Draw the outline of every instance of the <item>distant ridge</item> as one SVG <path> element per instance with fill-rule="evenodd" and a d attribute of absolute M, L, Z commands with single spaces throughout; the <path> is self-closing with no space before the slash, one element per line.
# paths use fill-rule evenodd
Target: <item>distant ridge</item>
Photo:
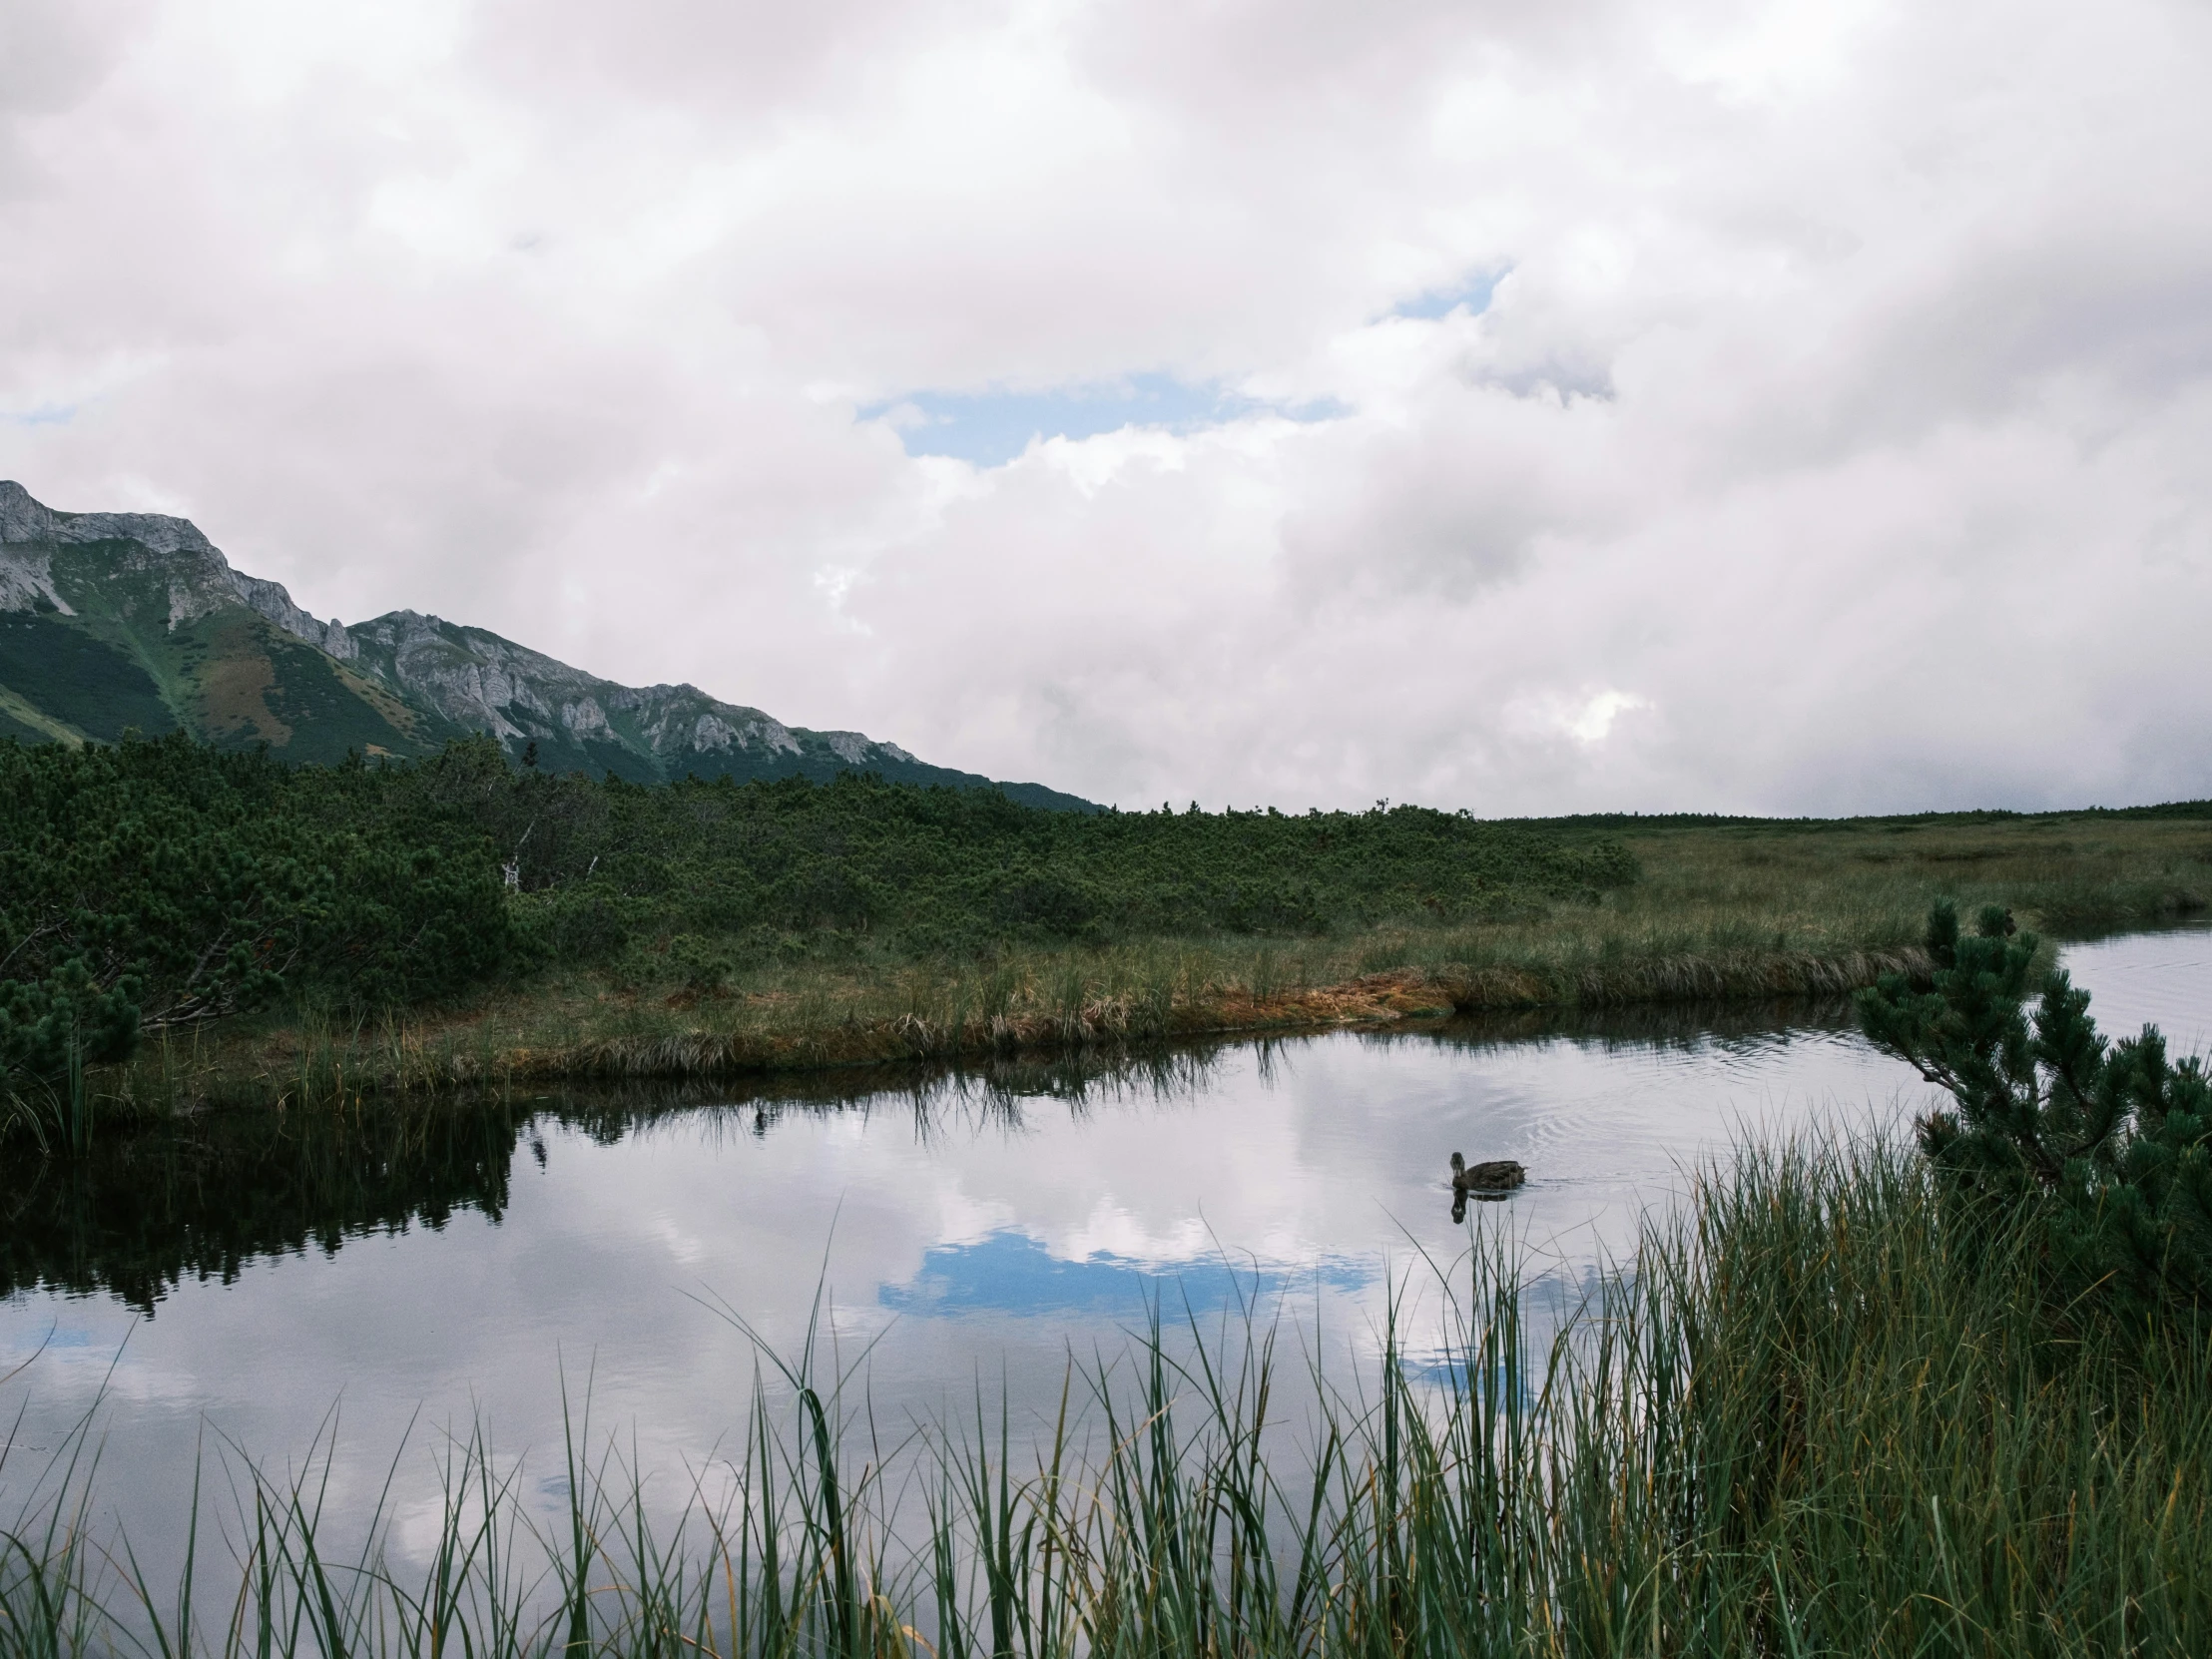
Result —
<path fill-rule="evenodd" d="M 870 771 L 893 781 L 1002 790 L 1015 801 L 1060 810 L 1096 812 L 1096 805 L 1034 783 L 1004 783 L 924 763 L 897 746 L 854 733 L 790 727 L 758 709 L 724 703 L 688 684 L 631 688 L 593 676 L 489 632 L 403 609 L 350 626 L 309 616 L 279 584 L 240 573 L 191 521 L 164 515 L 60 512 L 39 502 L 18 482 L 0 480 L 0 733 L 31 741 L 113 741 L 132 726 L 150 735 L 178 729 L 230 748 L 266 743 L 284 759 L 331 764 L 347 753 L 418 757 L 459 736 L 487 733 L 517 760 L 534 744 L 537 765 L 549 770 L 607 772 L 641 784 L 695 776 L 747 780 Z"/>

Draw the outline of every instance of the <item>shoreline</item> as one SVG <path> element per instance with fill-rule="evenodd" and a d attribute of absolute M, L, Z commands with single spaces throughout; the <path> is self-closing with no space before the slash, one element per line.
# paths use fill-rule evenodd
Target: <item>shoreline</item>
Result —
<path fill-rule="evenodd" d="M 774 996 L 697 998 L 683 1012 L 712 1015 L 644 1033 L 588 1035 L 564 1042 L 499 1040 L 496 1006 L 469 1018 L 335 1034 L 303 1021 L 180 1053 L 153 1045 L 130 1063 L 87 1077 L 96 1101 L 140 1119 L 230 1107 L 277 1108 L 502 1087 L 621 1082 L 672 1082 L 786 1076 L 887 1065 L 1048 1058 L 1097 1050 L 1349 1031 L 1382 1032 L 1437 1024 L 1456 1016 L 1766 1002 L 1842 997 L 1894 971 L 1925 982 L 1931 963 L 1920 946 L 1877 949 L 1674 952 L 1645 960 L 1557 967 L 1536 964 L 1391 968 L 1333 983 L 1257 992 L 1241 985 L 1206 985 L 1171 1000 L 1129 994 L 1092 997 L 1059 1009 L 980 1011 L 932 1019 L 914 1010 L 862 1020 L 851 1010 L 818 1022 L 732 1029 L 747 1013 L 775 1007 Z"/>
<path fill-rule="evenodd" d="M 1923 984 L 1933 966 L 1924 949 L 1912 948 L 1822 956 L 1802 951 L 1714 958 L 1678 957 L 1621 971 L 1584 969 L 1569 986 L 1535 970 L 1492 968 L 1457 974 L 1404 968 L 1266 997 L 1233 994 L 1171 1010 L 1165 1022 L 1149 1022 L 1124 1001 L 1101 999 L 1072 1016 L 1000 1015 L 947 1029 L 910 1015 L 872 1025 L 849 1024 L 780 1041 L 706 1031 L 629 1042 L 611 1037 L 554 1050 L 519 1048 L 506 1051 L 477 1074 L 454 1073 L 454 1084 L 679 1079 L 761 1075 L 912 1061 L 1040 1057 L 1104 1046 L 1358 1030 L 1377 1031 L 1468 1014 L 1843 996 L 1898 971 Z"/>

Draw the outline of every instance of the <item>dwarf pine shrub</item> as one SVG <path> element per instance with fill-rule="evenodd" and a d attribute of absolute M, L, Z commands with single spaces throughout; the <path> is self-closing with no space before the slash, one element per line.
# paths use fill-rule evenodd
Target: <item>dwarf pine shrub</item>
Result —
<path fill-rule="evenodd" d="M 2197 1056 L 2173 1061 L 2156 1026 L 2114 1043 L 2099 1032 L 2088 1010 L 2090 999 L 2061 968 L 2039 969 L 2037 936 L 2016 930 L 2007 911 L 1987 906 L 1971 934 L 1962 933 L 1954 905 L 1943 901 L 1931 914 L 1927 944 L 1936 969 L 1926 991 L 1893 974 L 1858 996 L 1858 1011 L 1867 1036 L 1942 1088 L 1954 1103 L 1922 1119 L 1920 1142 L 1958 1203 L 2001 1211 L 2027 1203 L 2048 1222 L 2051 1249 L 2072 1296 L 2089 1297 L 2133 1323 L 2212 1314 L 2212 1082 Z"/>

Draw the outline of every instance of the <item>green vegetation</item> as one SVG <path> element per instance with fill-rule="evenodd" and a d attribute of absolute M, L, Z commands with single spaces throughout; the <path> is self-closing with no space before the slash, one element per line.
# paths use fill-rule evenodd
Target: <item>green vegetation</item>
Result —
<path fill-rule="evenodd" d="M 862 1062 L 933 1060 L 1497 1009 L 1846 994 L 1891 972 L 1924 985 L 1935 966 L 1922 936 L 1930 902 L 2004 903 L 2046 930 L 2079 932 L 2188 913 L 2212 903 L 2212 806 L 2046 815 L 1971 814 L 1838 823 L 1620 819 L 1501 824 L 1402 807 L 1357 814 L 1047 813 L 988 792 L 917 788 L 862 778 L 643 786 L 512 766 L 487 739 L 455 744 L 424 762 L 292 769 L 172 738 L 64 759 L 59 748 L 0 749 L 0 770 L 19 780 L 0 831 L 25 874 L 9 892 L 0 962 L 18 1090 L 68 1143 L 87 1116 L 136 1117 L 210 1100 L 348 1099 L 365 1091 L 479 1082 L 688 1076 Z M 140 1025 L 169 1037 L 106 1065 L 95 1003 L 134 976 Z M 109 918 L 102 960 L 48 924 L 66 910 Z M 239 1015 L 186 1033 L 173 1002 L 213 973 L 219 993 L 190 1007 Z M 189 898 L 199 919 L 183 933 L 148 908 Z M 103 867 L 88 905 L 64 894 L 88 860 Z M 221 881 L 192 872 L 217 855 L 237 860 Z M 150 930 L 147 949 L 118 946 L 116 928 Z M 71 1082 L 70 1040 L 95 1070 Z M 69 979 L 71 956 L 85 955 L 90 985 Z M 260 970 L 235 954 L 250 931 Z"/>
<path fill-rule="evenodd" d="M 1929 1114 L 1920 1127 L 1922 1144 L 1965 1218 L 2029 1205 L 2046 1214 L 2053 1260 L 2070 1297 L 2111 1302 L 2132 1325 L 2212 1311 L 2212 1085 L 2198 1056 L 2171 1062 L 2156 1027 L 2111 1045 L 2088 1014 L 2089 997 L 2060 969 L 2040 969 L 2037 943 L 1998 905 L 1983 910 L 1976 935 L 1961 936 L 1955 907 L 1943 902 L 1932 914 L 1927 948 L 1936 966 L 1931 988 L 1921 992 L 1897 975 L 1860 994 L 1859 1005 L 1867 1035 L 1951 1094 L 1956 1109 Z"/>
<path fill-rule="evenodd" d="M 182 659 L 175 694 L 194 726 L 222 748 L 247 748 L 267 743 L 290 763 L 342 764 L 348 755 L 378 750 L 405 753 L 419 747 L 408 741 L 416 723 L 395 700 L 343 669 L 322 651 L 284 635 L 251 612 L 232 608 L 176 629 L 170 646 Z"/>
<path fill-rule="evenodd" d="M 624 897 L 645 912 L 592 962 L 554 956 L 516 987 L 388 1019 L 306 1018 L 241 1025 L 231 1041 L 152 1056 L 108 1085 L 118 1101 L 348 1097 L 365 1090 L 505 1080 L 537 1086 L 583 1078 L 670 1078 L 865 1062 L 951 1060 L 1256 1031 L 1496 1011 L 1848 994 L 1892 971 L 1922 982 L 1932 968 L 1923 941 L 1929 904 L 1945 895 L 1967 908 L 1998 901 L 2049 930 L 2078 933 L 2184 915 L 2212 903 L 2212 808 L 2181 812 L 1950 816 L 1832 823 L 1564 822 L 1513 827 L 1565 852 L 1628 853 L 1641 873 L 1629 883 L 1547 897 L 1529 885 L 1471 913 L 1442 914 L 1415 900 L 1309 933 L 1186 931 L 1097 943 L 1003 936 L 970 951 L 918 948 L 880 925 L 715 930 L 685 921 L 681 893 Z M 521 895 L 546 928 L 580 928 L 581 895 L 559 885 Z"/>
<path fill-rule="evenodd" d="M 1178 933 L 1307 936 L 1408 917 L 1451 920 L 1594 896 L 1634 873 L 1617 845 L 1564 846 L 1554 837 L 1413 808 L 1353 815 L 1063 814 L 1022 806 L 993 793 L 893 786 L 869 778 L 644 787 L 512 768 L 488 739 L 455 744 L 422 765 L 292 768 L 172 738 L 108 748 L 0 745 L 0 1069 L 48 1089 L 60 1141 L 75 1145 L 83 1129 L 75 1067 L 128 1060 L 141 1038 L 280 1002 L 287 1017 L 361 1022 L 514 985 L 527 971 L 599 971 L 621 985 L 666 976 L 694 993 L 720 993 L 741 968 L 805 961 L 975 960 L 1023 946 L 1112 946 Z"/>
<path fill-rule="evenodd" d="M 218 555 L 180 521 L 178 539 L 161 551 L 125 534 L 81 540 L 72 515 L 60 515 L 60 540 L 41 536 L 0 546 L 0 560 L 14 556 L 50 580 L 60 604 L 0 616 L 0 704 L 1 730 L 41 739 L 116 743 L 129 729 L 152 735 L 180 729 L 232 750 L 271 744 L 286 761 L 337 764 L 350 748 L 414 754 L 431 749 L 450 727 L 423 742 L 419 712 L 362 679 L 324 652 L 291 636 L 244 602 Z M 0 483 L 0 493 L 27 502 L 17 486 Z"/>
<path fill-rule="evenodd" d="M 1011 945 L 1125 945 L 1149 938 L 1227 935 L 1310 936 L 1394 922 L 1507 915 L 1561 899 L 1587 901 L 1634 878 L 1633 861 L 1611 840 L 1570 847 L 1552 835 L 1412 807 L 1287 817 L 1277 812 L 1077 814 L 1038 811 L 992 793 L 913 789 L 848 775 L 819 789 L 800 779 L 742 787 L 728 780 L 649 789 L 528 773 L 513 779 L 489 745 L 450 749 L 438 765 L 477 801 L 479 822 L 514 857 L 527 912 L 561 962 L 620 961 L 622 951 L 647 940 L 700 989 L 720 951 L 733 967 L 787 958 L 855 956 L 879 936 L 893 957 L 970 956 Z"/>
<path fill-rule="evenodd" d="M 0 1079 L 14 1088 L 18 1122 L 80 1150 L 87 1133 L 82 1067 L 129 1058 L 144 1032 L 171 1032 L 253 1009 L 276 997 L 328 997 L 346 1006 L 392 1005 L 450 994 L 508 968 L 518 957 L 516 929 L 485 843 L 462 818 L 418 797 L 395 801 L 367 769 L 294 771 L 258 756 L 225 755 L 178 737 L 117 747 L 0 746 Z"/>
<path fill-rule="evenodd" d="M 70 1450 L 11 1476 L 36 1492 L 0 1546 L 0 1652 L 10 1659 L 124 1647 L 177 1655 L 1538 1655 L 2068 1656 L 2202 1653 L 2212 1641 L 2212 1355 L 2185 1329 L 2106 1343 L 2094 1312 L 2065 1308 L 2033 1209 L 1964 1223 L 1917 1155 L 1874 1144 L 1750 1155 L 1703 1180 L 1683 1216 L 1650 1229 L 1636 1265 L 1544 1330 L 1501 1252 L 1480 1244 L 1436 1345 L 1392 1339 L 1372 1389 L 1351 1396 L 1283 1371 L 1274 1324 L 1155 1329 L 1115 1366 L 1097 1358 L 1070 1373 L 1069 1404 L 1032 1453 L 986 1412 L 885 1444 L 858 1380 L 824 1377 L 804 1355 L 754 1392 L 752 1424 L 726 1447 L 727 1496 L 698 1494 L 678 1522 L 646 1497 L 645 1474 L 576 1440 L 549 1470 L 472 1441 L 444 1453 L 448 1502 L 426 1565 L 389 1551 L 386 1515 L 357 1546 L 321 1517 L 316 1469 L 211 1478 L 198 1516 L 202 1583 L 146 1583 L 98 1513 Z M 546 1528 L 527 1500 L 551 1473 L 573 1512 Z"/>

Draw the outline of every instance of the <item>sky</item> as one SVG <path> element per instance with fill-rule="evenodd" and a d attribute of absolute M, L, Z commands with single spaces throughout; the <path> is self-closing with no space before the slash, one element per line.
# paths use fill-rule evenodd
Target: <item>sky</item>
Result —
<path fill-rule="evenodd" d="M 484 626 L 624 683 L 687 681 L 800 726 L 861 730 L 934 762 L 1131 805 L 1362 807 L 1386 799 L 1499 815 L 1603 810 L 1828 813 L 2138 803 L 2212 794 L 2212 9 L 2193 3 L 1823 4 L 1256 0 L 827 1 L 557 0 L 6 0 L 0 7 L 0 471 L 54 507 L 184 513 L 246 570 L 348 622 L 402 606 Z"/>

